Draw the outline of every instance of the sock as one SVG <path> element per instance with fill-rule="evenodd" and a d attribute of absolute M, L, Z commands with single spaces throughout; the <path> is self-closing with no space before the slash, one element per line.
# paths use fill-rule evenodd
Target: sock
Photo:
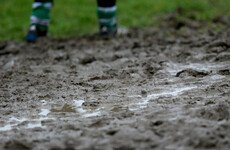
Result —
<path fill-rule="evenodd" d="M 35 0 L 35 2 L 33 4 L 33 8 L 31 18 L 30 16 L 31 25 L 36 25 L 40 31 L 44 31 L 48 29 L 49 24 L 50 20 L 50 11 L 53 5 L 53 2 L 49 0 L 45 0 L 41 1 L 43 0 L 38 1 L 40 0 Z"/>
<path fill-rule="evenodd" d="M 115 4 L 116 1 L 114 0 L 107 1 L 103 0 L 98 0 L 97 15 L 98 15 L 99 25 L 101 26 L 105 26 L 109 28 L 109 30 L 114 30 L 112 29 L 116 28 L 117 23 L 116 20 L 116 14 L 117 8 Z"/>

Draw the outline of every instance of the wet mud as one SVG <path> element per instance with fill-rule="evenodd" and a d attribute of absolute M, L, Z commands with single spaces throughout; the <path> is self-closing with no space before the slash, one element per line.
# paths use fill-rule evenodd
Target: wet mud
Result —
<path fill-rule="evenodd" d="M 0 43 L 0 149 L 7 150 L 71 150 L 78 149 L 89 150 L 93 149 L 120 150 L 151 149 L 165 149 L 169 150 L 180 149 L 230 149 L 230 31 L 228 26 L 219 18 L 214 19 L 212 26 L 191 19 L 180 22 L 171 15 L 166 17 L 167 21 L 163 22 L 156 28 L 131 28 L 126 35 L 121 35 L 111 39 L 102 39 L 92 35 L 62 39 L 54 39 L 44 38 L 33 44 L 22 42 L 6 41 Z M 218 24 L 223 24 L 222 30 L 215 30 Z"/>

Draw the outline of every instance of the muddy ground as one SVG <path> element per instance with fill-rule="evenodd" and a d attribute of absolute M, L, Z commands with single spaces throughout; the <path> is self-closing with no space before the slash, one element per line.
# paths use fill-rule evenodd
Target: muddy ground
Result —
<path fill-rule="evenodd" d="M 192 149 L 230 149 L 230 28 L 222 17 L 214 19 L 212 25 L 191 19 L 182 21 L 178 21 L 174 16 L 167 16 L 164 22 L 156 28 L 147 28 L 143 29 L 137 28 L 129 29 L 129 33 L 110 39 L 103 39 L 93 36 L 76 37 L 67 39 L 51 39 L 47 38 L 41 39 L 36 44 L 28 44 L 24 42 L 5 41 L 0 43 L 0 150 L 68 150 L 81 149 L 85 150 L 100 149 L 112 150 L 155 149 L 175 150 Z M 219 25 L 223 27 L 217 31 Z"/>

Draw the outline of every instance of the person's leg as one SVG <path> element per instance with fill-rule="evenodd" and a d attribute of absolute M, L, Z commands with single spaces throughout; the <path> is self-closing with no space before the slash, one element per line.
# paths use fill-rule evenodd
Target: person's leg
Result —
<path fill-rule="evenodd" d="M 53 0 L 35 0 L 33 4 L 32 14 L 31 15 L 30 20 L 31 24 L 26 37 L 26 40 L 30 42 L 33 41 L 34 41 L 40 36 L 45 36 L 47 33 L 50 20 L 50 12 L 51 8 L 53 5 Z"/>
<path fill-rule="evenodd" d="M 98 7 L 97 8 L 98 22 L 99 20 L 100 34 L 102 35 L 106 35 L 110 34 L 115 35 L 117 31 L 116 13 L 117 9 L 116 4 L 116 0 L 97 0 Z"/>

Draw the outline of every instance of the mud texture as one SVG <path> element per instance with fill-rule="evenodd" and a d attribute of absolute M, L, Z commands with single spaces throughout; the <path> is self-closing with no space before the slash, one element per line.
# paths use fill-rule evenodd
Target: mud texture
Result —
<path fill-rule="evenodd" d="M 101 39 L 94 36 L 88 36 L 65 39 L 40 39 L 36 44 L 29 44 L 22 42 L 6 41 L 0 43 L 0 145 L 0 149 L 5 150 L 70 150 L 79 149 L 83 150 L 102 149 L 110 150 L 161 149 L 169 150 L 182 149 L 230 149 L 230 28 L 221 19 L 215 18 L 211 27 L 205 23 L 191 19 L 179 21 L 172 15 L 166 17 L 166 22 L 161 23 L 159 28 L 150 28 L 142 29 L 136 28 L 130 29 L 128 34 L 110 39 Z M 221 30 L 215 30 L 219 24 L 223 24 Z"/>

